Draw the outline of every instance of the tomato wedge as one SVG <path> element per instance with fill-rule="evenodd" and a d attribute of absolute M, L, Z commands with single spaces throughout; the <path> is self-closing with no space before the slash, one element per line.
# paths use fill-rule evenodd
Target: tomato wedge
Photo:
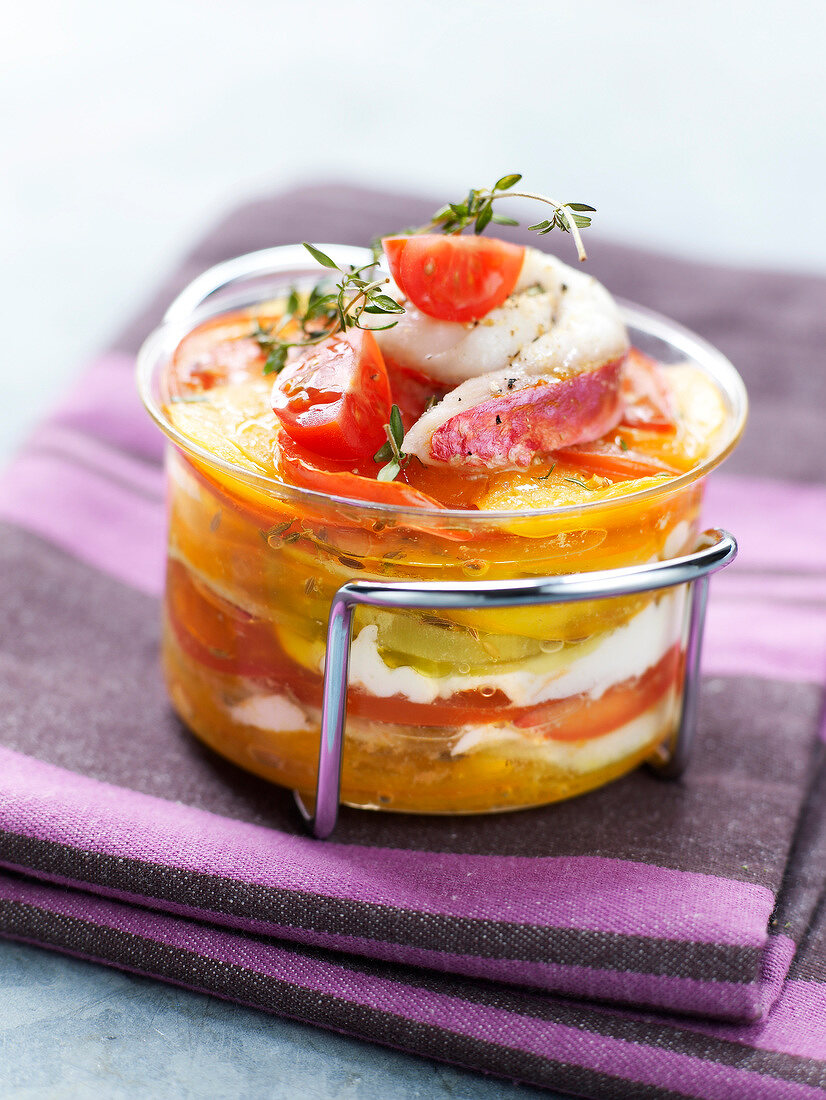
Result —
<path fill-rule="evenodd" d="M 521 270 L 525 251 L 524 247 L 488 237 L 428 234 L 418 236 L 385 238 L 382 243 L 393 278 L 406 297 L 423 313 L 438 319 L 457 322 L 467 322 L 479 319 L 504 302 L 513 290 Z"/>
<path fill-rule="evenodd" d="M 308 349 L 282 371 L 273 389 L 272 402 L 274 412 L 289 436 L 297 443 L 318 455 L 341 460 L 365 458 L 372 455 L 385 441 L 384 425 L 389 422 L 391 407 L 390 384 L 382 355 L 371 331 L 352 329 L 346 333 L 339 333 Z"/>
<path fill-rule="evenodd" d="M 314 456 L 302 451 L 290 438 L 282 434 L 279 438 L 278 453 L 278 467 L 283 480 L 294 485 L 331 495 L 377 503 L 393 505 L 400 508 L 443 509 L 442 505 L 433 498 L 401 481 L 380 481 L 347 468 L 342 464 L 329 463 L 325 466 L 318 463 Z M 377 471 L 380 467 L 374 463 L 373 470 Z"/>

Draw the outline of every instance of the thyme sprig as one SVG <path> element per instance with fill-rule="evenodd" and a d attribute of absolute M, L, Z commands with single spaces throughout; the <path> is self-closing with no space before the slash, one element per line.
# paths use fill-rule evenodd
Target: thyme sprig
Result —
<path fill-rule="evenodd" d="M 290 292 L 284 314 L 277 324 L 265 330 L 257 320 L 250 334 L 266 354 L 264 374 L 278 373 L 285 367 L 290 348 L 303 348 L 313 346 L 334 335 L 352 328 L 389 329 L 398 322 L 392 316 L 404 313 L 404 308 L 382 289 L 390 279 L 375 276 L 381 249 L 378 243 L 374 244 L 371 259 L 365 265 L 341 267 L 328 255 L 310 243 L 303 242 L 304 247 L 321 266 L 339 274 L 340 278 L 330 290 L 329 283 L 320 282 L 311 289 L 302 310 L 302 298 L 294 287 Z M 481 234 L 489 224 L 518 225 L 518 220 L 494 211 L 493 204 L 504 198 L 524 198 L 534 200 L 553 207 L 553 215 L 528 227 L 543 236 L 555 229 L 572 233 L 580 260 L 587 259 L 579 230 L 592 224 L 589 215 L 595 208 L 582 203 L 559 203 L 550 197 L 530 192 L 513 190 L 522 178 L 520 173 L 502 176 L 490 189 L 470 189 L 466 198 L 458 203 L 448 203 L 435 213 L 429 223 L 412 231 L 417 234 L 435 231 L 450 235 L 459 234 L 471 225 L 475 234 Z M 386 325 L 362 324 L 364 314 L 391 318 Z M 297 328 L 297 338 L 286 338 L 285 333 L 290 325 Z M 388 480 L 397 475 L 398 470 L 385 476 Z"/>
<path fill-rule="evenodd" d="M 473 233 L 480 235 L 490 223 L 514 226 L 520 224 L 517 220 L 494 211 L 493 203 L 505 198 L 521 198 L 534 200 L 553 207 L 553 215 L 528 227 L 541 235 L 545 235 L 555 229 L 572 233 L 580 262 L 587 258 L 579 230 L 591 225 L 589 214 L 595 212 L 595 207 L 581 203 L 560 203 L 550 197 L 527 191 L 517 191 L 513 189 L 522 179 L 521 173 L 513 173 L 502 177 L 489 189 L 471 189 L 465 199 L 457 203 L 448 203 L 435 213 L 428 224 L 417 229 L 415 233 L 441 232 L 445 234 L 458 234 L 473 224 Z"/>
<path fill-rule="evenodd" d="M 393 481 L 411 458 L 401 450 L 405 434 L 400 411 L 398 406 L 394 404 L 391 409 L 390 422 L 384 425 L 387 442 L 374 454 L 374 461 L 385 463 L 376 475 L 378 480 L 387 481 Z"/>
<path fill-rule="evenodd" d="M 338 272 L 341 277 L 331 291 L 328 283 L 318 283 L 310 291 L 303 312 L 299 292 L 293 287 L 287 300 L 284 314 L 276 326 L 265 329 L 256 321 L 251 335 L 267 355 L 263 374 L 278 373 L 285 367 L 289 349 L 313 346 L 335 334 L 353 328 L 387 329 L 397 324 L 395 319 L 384 325 L 365 325 L 361 323 L 363 314 L 390 316 L 403 313 L 405 309 L 381 290 L 389 281 L 386 277 L 374 278 L 379 256 L 375 249 L 371 261 L 358 267 L 350 265 L 342 269 L 333 259 L 310 243 L 302 242 L 313 258 L 324 267 Z M 298 339 L 284 338 L 283 334 L 290 322 L 295 322 L 298 329 Z"/>

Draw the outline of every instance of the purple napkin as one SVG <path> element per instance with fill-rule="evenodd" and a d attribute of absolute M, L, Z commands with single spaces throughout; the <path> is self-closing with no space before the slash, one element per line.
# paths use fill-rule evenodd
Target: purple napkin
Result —
<path fill-rule="evenodd" d="M 245 207 L 219 226 L 33 437 L 0 484 L 0 581 L 6 625 L 0 657 L 0 884 L 0 932 L 449 1061 L 591 1096 L 816 1096 L 826 1085 L 826 926 L 822 902 L 826 869 L 826 768 L 819 728 L 826 660 L 826 496 L 825 377 L 814 368 L 826 333 L 826 285 L 822 280 L 716 269 L 604 244 L 592 245 L 591 271 L 619 294 L 659 309 L 702 332 L 731 356 L 746 378 L 753 404 L 751 427 L 733 461 L 709 485 L 706 520 L 729 527 L 741 541 L 741 559 L 712 585 L 700 727 L 694 760 L 680 783 L 664 783 L 643 771 L 570 803 L 510 815 L 448 819 L 344 811 L 333 843 L 306 838 L 288 794 L 223 762 L 184 731 L 169 711 L 158 670 L 159 608 L 164 548 L 162 440 L 133 394 L 134 351 L 177 289 L 205 266 L 237 253 L 299 238 L 360 243 L 429 211 L 431 204 L 363 191 L 316 187 Z"/>

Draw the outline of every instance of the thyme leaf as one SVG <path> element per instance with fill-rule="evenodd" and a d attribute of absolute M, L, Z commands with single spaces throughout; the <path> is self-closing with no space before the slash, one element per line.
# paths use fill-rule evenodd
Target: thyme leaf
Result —
<path fill-rule="evenodd" d="M 338 265 L 329 256 L 313 245 L 307 242 L 303 242 L 303 246 L 317 262 L 326 267 L 335 270 L 339 270 Z"/>
<path fill-rule="evenodd" d="M 398 406 L 394 404 L 391 409 L 390 422 L 384 426 L 387 442 L 374 454 L 374 461 L 386 463 L 377 473 L 377 480 L 390 481 L 395 479 L 411 457 L 402 451 L 402 445 L 405 435 L 400 411 Z"/>
<path fill-rule="evenodd" d="M 339 281 L 331 288 L 329 283 L 320 282 L 310 289 L 303 312 L 299 292 L 293 287 L 285 303 L 285 312 L 277 325 L 265 330 L 256 320 L 251 335 L 266 354 L 264 374 L 278 373 L 284 368 L 291 348 L 303 349 L 320 343 L 329 337 L 352 328 L 391 328 L 397 323 L 396 316 L 405 312 L 404 308 L 382 290 L 389 281 L 386 277 L 375 278 L 379 252 L 374 246 L 371 259 L 365 265 L 341 267 L 326 253 L 308 242 L 303 242 L 306 250 L 321 266 L 339 273 Z M 385 316 L 391 319 L 383 326 L 361 324 L 363 314 Z M 295 338 L 285 338 L 284 331 L 290 322 L 295 322 L 298 332 Z"/>

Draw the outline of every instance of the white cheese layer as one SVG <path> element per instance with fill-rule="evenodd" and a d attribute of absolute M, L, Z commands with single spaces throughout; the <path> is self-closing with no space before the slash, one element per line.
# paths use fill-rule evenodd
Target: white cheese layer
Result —
<path fill-rule="evenodd" d="M 689 541 L 692 534 L 692 528 L 687 520 L 681 520 L 675 525 L 666 538 L 661 554 L 662 560 L 666 560 L 689 552 Z"/>
<path fill-rule="evenodd" d="M 312 726 L 303 710 L 285 696 L 280 694 L 252 694 L 239 703 L 229 708 L 230 717 L 239 724 L 276 732 L 299 731 L 309 730 Z"/>
<path fill-rule="evenodd" d="M 455 756 L 492 749 L 499 755 L 516 754 L 522 757 L 526 752 L 533 758 L 555 765 L 567 771 L 582 773 L 598 770 L 632 754 L 666 732 L 672 700 L 667 696 L 646 712 L 614 731 L 588 740 L 573 742 L 533 738 L 530 731 L 507 724 L 463 727 L 450 755 Z M 277 733 L 302 732 L 314 728 L 304 712 L 283 695 L 251 695 L 241 703 L 230 708 L 230 716 L 240 724 Z"/>
<path fill-rule="evenodd" d="M 451 754 L 456 756 L 484 749 L 495 748 L 498 755 L 507 755 L 508 751 L 516 751 L 520 756 L 529 751 L 532 756 L 571 772 L 582 773 L 598 770 L 625 758 L 650 744 L 658 737 L 666 734 L 673 700 L 666 696 L 646 712 L 612 732 L 588 740 L 573 742 L 547 740 L 526 742 L 526 731 L 512 726 L 491 726 L 467 727 L 452 749 Z"/>
<path fill-rule="evenodd" d="M 477 689 L 501 690 L 514 706 L 530 706 L 583 693 L 597 699 L 611 686 L 642 674 L 657 662 L 680 637 L 682 629 L 682 594 L 672 592 L 649 604 L 628 622 L 606 635 L 595 648 L 578 657 L 576 647 L 571 647 L 571 664 L 543 674 L 540 657 L 526 660 L 521 669 L 498 674 L 429 676 L 409 666 L 389 667 L 382 659 L 377 646 L 378 626 L 371 624 L 363 627 L 351 645 L 349 681 L 373 695 L 384 698 L 399 694 L 414 703 L 431 703 L 459 692 Z"/>

